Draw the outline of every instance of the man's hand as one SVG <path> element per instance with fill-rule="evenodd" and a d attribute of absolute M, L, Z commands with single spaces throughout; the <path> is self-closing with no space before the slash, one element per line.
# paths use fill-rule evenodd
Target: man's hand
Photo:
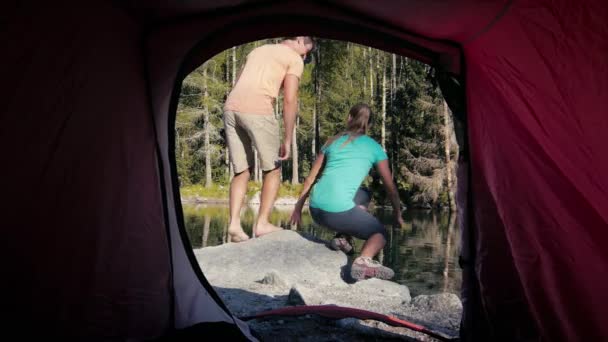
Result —
<path fill-rule="evenodd" d="M 279 160 L 284 161 L 282 160 L 287 160 L 290 158 L 291 146 L 291 142 L 287 141 L 284 141 L 280 148 L 279 155 Z"/>

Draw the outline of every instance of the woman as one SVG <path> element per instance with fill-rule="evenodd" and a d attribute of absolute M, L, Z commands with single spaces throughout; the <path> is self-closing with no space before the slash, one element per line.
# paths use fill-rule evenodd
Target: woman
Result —
<path fill-rule="evenodd" d="M 317 223 L 335 231 L 340 235 L 351 236 L 366 240 L 359 256 L 353 262 L 351 269 L 351 276 L 358 280 L 374 277 L 388 279 L 394 277 L 394 272 L 373 259 L 385 245 L 387 240 L 387 233 L 383 224 L 364 209 L 365 203 L 355 203 L 355 198 L 361 197 L 359 191 L 360 186 L 372 167 L 376 167 L 389 194 L 393 208 L 394 224 L 400 227 L 403 223 L 398 193 L 393 181 L 386 154 L 380 145 L 366 134 L 372 113 L 370 108 L 365 104 L 356 104 L 349 112 L 346 130 L 328 140 L 317 157 L 305 182 L 302 193 L 292 214 L 291 223 L 296 224 L 300 222 L 302 208 L 307 197 L 311 192 L 310 209 L 313 220 Z M 334 245 L 344 250 L 349 250 L 349 242 L 344 240 Z M 319 179 L 312 188 L 319 174 Z"/>

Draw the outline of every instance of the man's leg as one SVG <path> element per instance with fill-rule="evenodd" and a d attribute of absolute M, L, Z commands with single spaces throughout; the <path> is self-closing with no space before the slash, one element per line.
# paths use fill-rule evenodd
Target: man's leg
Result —
<path fill-rule="evenodd" d="M 229 239 L 234 242 L 246 241 L 249 237 L 243 230 L 241 225 L 240 214 L 241 207 L 247 190 L 247 187 L 251 172 L 249 168 L 253 165 L 253 152 L 251 148 L 252 144 L 248 134 L 237 122 L 236 117 L 236 113 L 228 111 L 224 113 L 224 121 L 228 146 L 230 150 L 231 164 L 232 162 L 235 171 L 235 175 L 231 182 L 229 203 L 230 213 L 230 220 L 228 228 Z"/>
<path fill-rule="evenodd" d="M 240 214 L 241 207 L 246 194 L 248 182 L 250 178 L 250 170 L 246 168 L 246 170 L 235 175 L 231 182 L 230 189 L 230 199 L 229 203 L 230 213 L 230 220 L 228 229 L 228 233 L 232 240 L 230 241 L 237 242 L 249 239 L 247 235 L 243 230 L 241 225 Z"/>
<path fill-rule="evenodd" d="M 270 223 L 269 219 L 280 185 L 280 176 L 281 168 L 279 167 L 272 170 L 264 172 L 260 207 L 256 224 L 254 227 L 254 232 L 255 236 L 261 236 L 270 233 L 282 230 L 283 229 Z"/>
<path fill-rule="evenodd" d="M 264 172 L 260 207 L 257 219 L 253 229 L 254 236 L 260 236 L 281 230 L 281 228 L 275 226 L 270 223 L 269 219 L 278 191 L 280 184 L 281 163 L 278 158 L 280 143 L 280 139 L 279 135 L 280 131 L 278 122 L 274 115 L 239 115 L 239 119 L 242 125 L 247 131 L 252 142 L 258 152 L 258 156 L 260 160 L 261 167 Z"/>

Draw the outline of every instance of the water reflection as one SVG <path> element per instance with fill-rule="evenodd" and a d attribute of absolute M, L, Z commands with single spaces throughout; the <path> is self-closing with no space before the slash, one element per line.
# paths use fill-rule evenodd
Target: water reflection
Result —
<path fill-rule="evenodd" d="M 413 296 L 420 294 L 432 294 L 444 292 L 460 294 L 461 273 L 457 263 L 460 243 L 460 235 L 454 217 L 444 212 L 424 211 L 408 211 L 404 212 L 405 226 L 400 229 L 391 229 L 391 212 L 380 209 L 374 213 L 389 228 L 389 241 L 379 257 L 381 261 L 395 271 L 394 281 L 408 286 Z M 187 232 L 193 248 L 219 245 L 227 242 L 228 207 L 219 205 L 192 205 L 184 204 L 184 216 Z M 289 225 L 290 208 L 283 210 L 274 210 L 271 216 L 271 222 L 285 228 L 306 232 L 323 239 L 328 240 L 334 236 L 333 232 L 315 224 L 307 210 L 302 213 L 302 224 L 297 227 Z M 244 230 L 250 235 L 257 208 L 246 207 L 242 211 L 242 221 Z M 363 241 L 354 239 L 356 250 L 360 252 Z"/>

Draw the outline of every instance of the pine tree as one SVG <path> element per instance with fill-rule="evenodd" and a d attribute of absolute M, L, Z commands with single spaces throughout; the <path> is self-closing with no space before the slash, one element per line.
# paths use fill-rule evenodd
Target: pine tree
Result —
<path fill-rule="evenodd" d="M 330 137 L 343 130 L 349 109 L 358 102 L 367 102 L 379 115 L 374 120 L 369 135 L 380 143 L 389 155 L 392 170 L 404 202 L 414 205 L 436 205 L 441 202 L 449 206 L 453 201 L 453 161 L 458 153 L 449 116 L 438 89 L 429 81 L 434 69 L 420 62 L 353 43 L 319 39 L 312 63 L 306 65 L 300 82 L 299 97 L 299 112 L 292 142 L 292 161 L 285 163 L 282 177 L 289 178 L 293 184 L 298 184 L 301 172 L 305 177 L 324 142 Z M 217 55 L 195 70 L 183 81 L 175 126 L 176 162 L 181 185 L 202 183 L 209 187 L 212 183 L 228 184 L 233 174 L 229 161 L 229 151 L 224 140 L 219 133 L 222 128 L 223 105 L 228 94 L 234 85 L 248 53 L 257 46 L 275 40 L 264 40 L 233 47 Z M 256 152 L 253 179 L 261 182 L 262 174 Z M 382 186 L 374 182 L 375 197 L 382 201 Z M 276 115 L 280 117 L 281 97 L 276 100 Z"/>

